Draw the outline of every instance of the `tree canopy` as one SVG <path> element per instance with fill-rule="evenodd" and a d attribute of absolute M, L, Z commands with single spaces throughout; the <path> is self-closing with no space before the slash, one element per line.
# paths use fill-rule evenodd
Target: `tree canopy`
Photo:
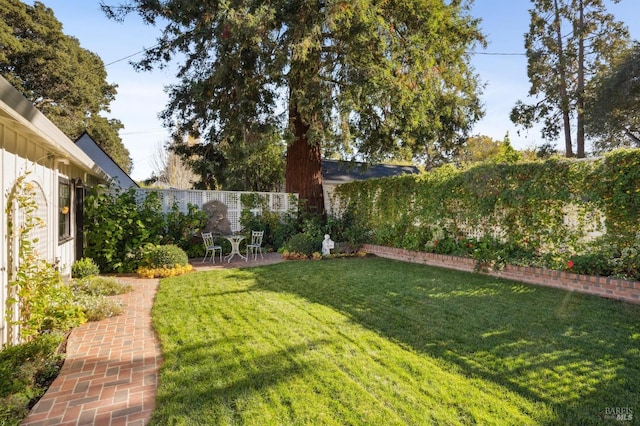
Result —
<path fill-rule="evenodd" d="M 467 166 L 479 163 L 514 163 L 522 160 L 526 156 L 530 158 L 531 154 L 527 152 L 523 153 L 514 149 L 511 144 L 508 132 L 502 141 L 495 140 L 487 135 L 480 135 L 469 137 L 464 146 L 454 157 L 454 161 L 461 166 Z"/>
<path fill-rule="evenodd" d="M 542 135 L 546 140 L 556 140 L 563 132 L 566 157 L 574 156 L 572 128 L 576 130 L 576 156 L 585 157 L 585 133 L 584 112 L 586 108 L 587 84 L 599 70 L 608 65 L 615 54 L 628 45 L 629 37 L 627 28 L 607 12 L 603 0 L 531 0 L 532 6 L 529 32 L 525 36 L 525 44 L 528 60 L 527 70 L 531 85 L 529 95 L 537 99 L 532 105 L 518 101 L 511 113 L 512 122 L 530 129 L 534 123 L 543 122 Z M 615 4 L 620 0 L 612 0 Z"/>
<path fill-rule="evenodd" d="M 103 62 L 95 53 L 82 48 L 76 38 L 65 35 L 61 24 L 55 17 L 53 11 L 40 2 L 35 2 L 32 7 L 17 0 L 0 0 L 0 73 L 71 139 L 75 140 L 86 130 L 92 134 L 98 144 L 125 170 L 129 172 L 132 166 L 132 161 L 118 134 L 118 130 L 123 127 L 121 121 L 102 117 L 99 112 L 107 111 L 116 94 L 116 86 L 106 82 L 107 75 Z"/>
<path fill-rule="evenodd" d="M 589 132 L 597 137 L 596 146 L 597 150 L 606 150 L 622 146 L 631 146 L 640 147 L 640 43 L 636 42 L 633 47 L 626 51 L 617 58 L 610 69 L 605 70 L 592 81 L 592 98 L 587 111 Z"/>
<path fill-rule="evenodd" d="M 482 114 L 478 97 L 480 88 L 469 62 L 468 53 L 475 43 L 484 43 L 477 21 L 469 16 L 469 2 L 465 0 L 400 0 L 389 2 L 366 0 L 277 0 L 268 2 L 252 0 L 234 2 L 173 0 L 131 0 L 119 6 L 101 5 L 109 17 L 122 20 L 130 12 L 139 14 L 146 23 L 164 26 L 157 43 L 136 66 L 140 71 L 163 66 L 176 57 L 180 64 L 177 75 L 179 82 L 169 88 L 169 102 L 163 116 L 168 127 L 192 129 L 215 152 L 228 159 L 230 147 L 240 144 L 251 145 L 265 140 L 286 141 L 286 191 L 298 193 L 312 207 L 322 211 L 321 154 L 326 147 L 374 161 L 388 159 L 398 152 L 432 160 L 449 155 L 461 145 L 472 125 Z"/>

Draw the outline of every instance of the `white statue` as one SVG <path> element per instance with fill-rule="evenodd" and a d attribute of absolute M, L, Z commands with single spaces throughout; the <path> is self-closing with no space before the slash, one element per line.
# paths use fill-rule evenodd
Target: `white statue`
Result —
<path fill-rule="evenodd" d="M 324 239 L 322 243 L 322 255 L 329 255 L 331 249 L 334 249 L 334 243 L 330 238 L 329 234 L 324 234 Z"/>

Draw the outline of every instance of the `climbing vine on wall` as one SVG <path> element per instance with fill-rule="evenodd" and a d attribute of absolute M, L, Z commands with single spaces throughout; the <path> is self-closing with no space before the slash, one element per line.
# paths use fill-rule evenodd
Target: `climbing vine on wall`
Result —
<path fill-rule="evenodd" d="M 43 220 L 35 215 L 38 209 L 34 183 L 27 181 L 29 171 L 18 178 L 12 191 L 8 196 L 8 206 L 5 212 L 9 220 L 9 240 L 17 245 L 17 258 L 11 258 L 11 265 L 16 269 L 8 285 L 9 295 L 7 301 L 6 320 L 9 325 L 18 327 L 21 340 L 28 340 L 43 332 L 65 331 L 84 322 L 85 318 L 81 308 L 74 304 L 70 288 L 64 284 L 56 266 L 41 258 L 35 247 L 39 240 L 30 238 L 35 229 L 46 226 Z M 20 220 L 18 224 L 14 208 L 20 213 Z"/>
<path fill-rule="evenodd" d="M 623 255 L 623 249 L 636 246 L 640 209 L 640 149 L 614 151 L 601 159 L 581 161 L 559 159 L 513 164 L 484 164 L 462 170 L 447 166 L 419 175 L 411 175 L 349 183 L 339 186 L 335 193 L 336 203 L 351 214 L 357 214 L 360 222 L 370 230 L 371 243 L 413 250 L 472 256 L 482 261 L 496 264 L 511 263 L 549 267 L 557 269 L 578 268 L 582 263 L 577 261 L 580 256 L 595 256 L 610 266 Z M 626 259 L 626 269 L 617 274 L 634 278 L 638 260 Z M 617 273 L 602 267 L 601 273 Z"/>

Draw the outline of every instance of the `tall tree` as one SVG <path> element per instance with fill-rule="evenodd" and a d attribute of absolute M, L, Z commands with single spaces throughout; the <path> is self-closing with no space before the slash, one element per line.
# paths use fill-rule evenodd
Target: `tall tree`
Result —
<path fill-rule="evenodd" d="M 106 82 L 107 74 L 102 60 L 94 53 L 82 48 L 78 40 L 63 33 L 61 23 L 56 19 L 53 11 L 40 2 L 35 2 L 32 7 L 17 0 L 0 0 L 0 73 L 71 139 L 75 140 L 87 129 L 101 146 L 126 171 L 131 171 L 131 159 L 118 134 L 118 130 L 124 126 L 117 120 L 109 120 L 99 114 L 103 111 L 108 112 L 110 103 L 116 95 L 116 86 Z"/>
<path fill-rule="evenodd" d="M 131 0 L 120 7 L 101 4 L 108 16 L 121 20 L 130 12 L 138 13 L 148 24 L 162 23 L 164 29 L 157 43 L 136 66 L 143 71 L 164 64 L 176 56 L 184 59 L 178 70 L 179 83 L 169 89 L 170 100 L 164 114 L 167 126 L 175 126 L 176 118 L 181 127 L 198 130 L 213 152 L 224 152 L 233 145 L 258 141 L 278 130 L 286 142 L 286 191 L 299 193 L 311 208 L 323 211 L 321 156 L 323 144 L 343 143 L 355 148 L 361 156 L 375 161 L 407 148 L 416 155 L 432 155 L 455 150 L 463 141 L 466 133 L 481 114 L 477 79 L 469 65 L 468 51 L 474 43 L 484 42 L 476 20 L 469 16 L 469 0 L 401 0 L 390 2 L 367 0 L 307 0 L 241 1 Z"/>
<path fill-rule="evenodd" d="M 285 147 L 280 134 L 266 131 L 267 132 L 246 132 L 232 144 L 225 143 L 221 144 L 203 143 L 199 140 L 195 143 L 189 143 L 193 136 L 172 141 L 168 146 L 171 151 L 181 157 L 185 166 L 189 167 L 200 178 L 196 180 L 195 187 L 199 189 L 221 189 L 241 191 L 256 191 L 265 192 L 281 190 L 284 179 L 284 157 Z"/>
<path fill-rule="evenodd" d="M 513 122 L 529 129 L 537 122 L 543 122 L 542 136 L 546 139 L 555 141 L 563 130 L 565 145 L 565 156 L 574 156 L 572 133 L 572 126 L 576 125 L 576 156 L 585 157 L 585 131 L 584 116 L 587 82 L 601 69 L 630 41 L 626 27 L 607 12 L 603 0 L 530 0 L 534 7 L 529 11 L 531 19 L 529 31 L 525 36 L 525 44 L 528 60 L 528 74 L 531 85 L 529 95 L 538 99 L 535 104 L 526 104 L 519 100 L 509 116 Z M 615 4 L 621 0 L 611 0 Z"/>
<path fill-rule="evenodd" d="M 598 138 L 595 143 L 596 149 L 602 151 L 621 146 L 631 146 L 640 147 L 640 43 L 636 42 L 633 47 L 626 51 L 615 60 L 612 67 L 601 72 L 597 77 L 592 80 L 592 99 L 588 102 L 587 117 L 587 128 L 590 133 Z"/>

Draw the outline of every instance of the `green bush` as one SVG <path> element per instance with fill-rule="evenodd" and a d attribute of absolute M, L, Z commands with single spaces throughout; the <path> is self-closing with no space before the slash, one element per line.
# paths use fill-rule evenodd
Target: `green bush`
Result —
<path fill-rule="evenodd" d="M 304 254 L 309 256 L 316 252 L 320 252 L 322 247 L 322 239 L 320 239 L 316 236 L 304 233 L 299 233 L 292 236 L 283 246 L 285 250 L 291 253 L 297 253 Z"/>
<path fill-rule="evenodd" d="M 174 203 L 170 211 L 166 216 L 167 230 L 162 242 L 165 244 L 174 244 L 188 252 L 194 243 L 193 237 L 201 231 L 206 226 L 208 219 L 207 213 L 196 206 L 191 204 L 188 205 L 188 211 L 186 214 L 179 211 L 178 205 Z"/>
<path fill-rule="evenodd" d="M 612 271 L 609 265 L 609 260 L 604 253 L 600 252 L 595 253 L 589 253 L 581 255 L 576 255 L 571 257 L 570 261 L 573 262 L 573 266 L 568 269 L 572 272 L 579 274 L 593 275 L 606 276 L 611 275 Z"/>
<path fill-rule="evenodd" d="M 160 245 L 151 247 L 144 253 L 144 257 L 140 265 L 147 268 L 173 268 L 177 266 L 183 266 L 188 264 L 188 257 L 184 250 L 175 245 Z"/>
<path fill-rule="evenodd" d="M 99 275 L 100 271 L 99 266 L 90 258 L 86 257 L 75 261 L 72 266 L 72 278 L 82 278 L 95 275 Z"/>
<path fill-rule="evenodd" d="M 87 231 L 87 246 L 85 252 L 87 256 L 93 258 L 103 272 L 133 272 L 137 270 L 142 259 L 141 252 L 146 244 L 174 244 L 187 249 L 192 243 L 192 237 L 197 234 L 206 223 L 206 213 L 194 206 L 190 205 L 186 214 L 179 211 L 176 204 L 168 214 L 162 214 L 162 205 L 159 195 L 155 192 L 148 192 L 144 200 L 139 201 L 134 189 L 124 192 L 112 192 L 107 188 L 99 186 L 91 190 L 85 201 L 85 227 Z"/>
<path fill-rule="evenodd" d="M 270 209 L 268 196 L 257 193 L 246 193 L 241 195 L 242 210 L 240 218 L 240 223 L 243 229 L 248 232 L 252 230 L 264 231 L 263 247 L 270 248 L 277 252 L 290 237 L 300 231 L 298 224 L 298 210 L 291 210 L 286 213 L 273 212 Z M 293 205 L 293 199 L 289 198 L 289 202 Z M 256 209 L 261 214 L 255 214 Z"/>
<path fill-rule="evenodd" d="M 32 341 L 19 345 L 4 347 L 0 353 L 0 425 L 18 425 L 28 413 L 28 408 L 31 404 L 42 396 L 50 384 L 58 374 L 64 356 L 56 350 L 64 340 L 63 334 L 53 334 L 38 335 Z"/>

